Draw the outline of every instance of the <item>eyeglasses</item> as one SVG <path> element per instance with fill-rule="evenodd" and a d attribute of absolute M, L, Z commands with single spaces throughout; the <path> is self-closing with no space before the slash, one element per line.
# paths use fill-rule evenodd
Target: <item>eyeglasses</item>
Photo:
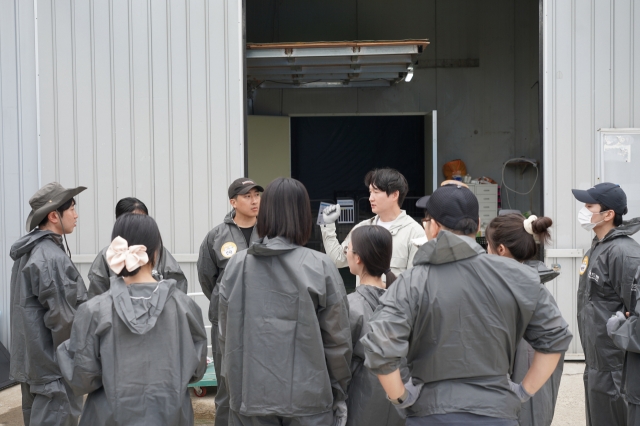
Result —
<path fill-rule="evenodd" d="M 349 247 L 347 246 L 345 246 L 343 250 L 343 251 L 346 256 L 349 250 Z M 351 250 L 352 254 L 357 254 L 353 249 Z"/>

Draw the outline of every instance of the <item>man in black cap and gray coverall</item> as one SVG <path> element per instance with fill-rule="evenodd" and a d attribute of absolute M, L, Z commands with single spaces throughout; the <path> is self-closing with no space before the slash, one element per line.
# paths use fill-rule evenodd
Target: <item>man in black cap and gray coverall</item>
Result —
<path fill-rule="evenodd" d="M 225 268 L 230 258 L 239 251 L 247 249 L 258 237 L 255 227 L 260 204 L 260 193 L 265 192 L 263 188 L 250 179 L 243 177 L 234 181 L 228 189 L 228 194 L 233 210 L 225 217 L 223 222 L 208 233 L 201 245 L 197 265 L 199 281 L 205 296 L 210 299 L 209 316 L 212 326 L 211 331 L 212 351 L 214 359 L 214 366 L 218 383 L 215 400 L 216 408 L 215 426 L 227 425 L 229 416 L 229 401 L 228 394 L 224 380 L 220 374 L 221 354 L 218 349 L 218 318 L 219 284 L 222 279 Z"/>
<path fill-rule="evenodd" d="M 579 212 L 578 219 L 583 229 L 596 232 L 591 248 L 584 257 L 580 269 L 578 296 L 578 326 L 586 363 L 584 377 L 586 418 L 588 426 L 606 426 L 627 425 L 627 405 L 622 391 L 624 350 L 617 347 L 607 334 L 607 321 L 619 311 L 626 312 L 630 311 L 632 284 L 637 270 L 640 265 L 640 245 L 630 237 L 640 230 L 640 219 L 623 222 L 622 216 L 627 213 L 627 197 L 619 185 L 605 182 L 586 190 L 572 190 L 576 199 L 585 204 Z M 634 404 L 640 403 L 639 395 L 626 393 L 627 399 Z M 632 382 L 637 382 L 638 377 L 634 376 Z"/>
<path fill-rule="evenodd" d="M 22 385 L 22 405 L 24 421 L 26 426 L 76 425 L 81 411 L 82 398 L 75 395 L 63 378 L 55 357 L 56 347 L 69 338 L 77 306 L 87 300 L 86 287 L 78 271 L 65 251 L 63 238 L 74 230 L 78 216 L 75 210 L 75 196 L 87 188 L 83 187 L 64 189 L 57 181 L 40 188 L 29 201 L 32 209 L 25 228 L 30 232 L 13 244 L 10 254 L 14 262 L 11 279 L 11 350 L 10 375 Z"/>
<path fill-rule="evenodd" d="M 366 355 L 365 365 L 377 375 L 390 400 L 407 418 L 407 425 L 467 425 L 516 426 L 521 404 L 532 396 L 550 377 L 562 353 L 566 351 L 573 336 L 547 289 L 539 285 L 539 277 L 533 269 L 509 258 L 487 255 L 474 239 L 479 225 L 479 208 L 477 199 L 468 189 L 458 185 L 447 185 L 437 189 L 426 203 L 428 243 L 421 246 L 415 257 L 413 268 L 401 274 L 381 299 L 382 306 L 375 312 L 370 322 L 371 331 L 361 339 Z M 536 350 L 530 370 L 519 385 L 508 381 L 516 347 L 522 337 Z M 413 376 L 403 384 L 398 368 L 404 356 Z"/>

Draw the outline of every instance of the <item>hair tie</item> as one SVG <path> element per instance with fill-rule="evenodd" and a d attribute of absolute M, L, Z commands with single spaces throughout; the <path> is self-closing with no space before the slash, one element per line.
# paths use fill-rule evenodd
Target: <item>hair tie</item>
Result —
<path fill-rule="evenodd" d="M 118 275 L 126 266 L 127 271 L 131 272 L 148 263 L 149 259 L 147 252 L 147 248 L 143 245 L 138 245 L 128 246 L 128 242 L 123 238 L 118 236 L 111 243 L 106 253 L 107 262 L 112 270 Z"/>
<path fill-rule="evenodd" d="M 389 268 L 383 273 L 387 274 L 391 272 L 391 269 Z"/>
<path fill-rule="evenodd" d="M 534 215 L 532 215 L 528 217 L 530 218 L 525 219 L 523 223 L 524 228 L 526 232 L 533 236 L 534 239 L 536 243 L 540 242 L 532 227 L 533 222 L 538 219 L 538 217 Z"/>

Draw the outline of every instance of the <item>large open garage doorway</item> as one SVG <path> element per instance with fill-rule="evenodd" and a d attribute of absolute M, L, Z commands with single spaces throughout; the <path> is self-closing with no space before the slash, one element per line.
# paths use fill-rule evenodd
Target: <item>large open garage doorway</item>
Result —
<path fill-rule="evenodd" d="M 490 221 L 501 208 L 518 210 L 525 214 L 542 214 L 542 148 L 540 113 L 540 17 L 538 0 L 402 0 L 398 2 L 379 0 L 316 1 L 298 2 L 291 0 L 246 0 L 248 152 L 248 176 L 266 168 L 259 160 L 277 152 L 279 174 L 300 178 L 310 190 L 312 199 L 335 201 L 339 198 L 353 198 L 358 220 L 367 215 L 365 199 L 355 190 L 365 190 L 362 179 L 369 167 L 394 166 L 407 175 L 413 196 L 428 194 L 443 179 L 442 166 L 455 159 L 462 159 L 471 178 L 496 183 L 484 196 L 488 209 L 483 221 Z M 436 130 L 437 150 L 431 157 L 435 176 L 425 169 L 425 144 L 418 154 L 400 149 L 394 150 L 412 126 L 398 122 L 429 114 L 437 110 Z M 258 130 L 250 123 L 279 118 L 289 131 L 275 146 L 264 141 L 275 133 Z M 408 198 L 403 207 L 416 218 L 419 214 Z M 378 48 L 378 57 L 365 55 L 365 49 Z M 393 160 L 393 164 L 375 156 L 378 151 Z M 323 49 L 320 54 L 303 50 L 314 46 Z M 349 56 L 339 49 L 353 49 Z M 423 170 L 414 170 L 421 161 Z M 324 167 L 328 171 L 323 174 L 317 171 Z M 513 160 L 523 157 L 530 161 Z"/>

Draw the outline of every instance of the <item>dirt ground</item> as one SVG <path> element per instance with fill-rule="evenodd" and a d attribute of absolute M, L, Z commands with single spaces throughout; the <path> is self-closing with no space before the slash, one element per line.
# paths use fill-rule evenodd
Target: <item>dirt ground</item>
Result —
<path fill-rule="evenodd" d="M 585 426 L 584 397 L 582 375 L 584 368 L 584 363 L 578 362 L 566 362 L 561 383 L 556 410 L 552 426 Z M 14 386 L 0 392 L 0 426 L 23 426 L 21 407 L 21 397 L 20 386 Z M 215 417 L 214 396 L 214 389 L 209 389 L 209 393 L 202 398 L 192 397 L 196 425 L 203 426 L 203 425 L 212 426 Z"/>

